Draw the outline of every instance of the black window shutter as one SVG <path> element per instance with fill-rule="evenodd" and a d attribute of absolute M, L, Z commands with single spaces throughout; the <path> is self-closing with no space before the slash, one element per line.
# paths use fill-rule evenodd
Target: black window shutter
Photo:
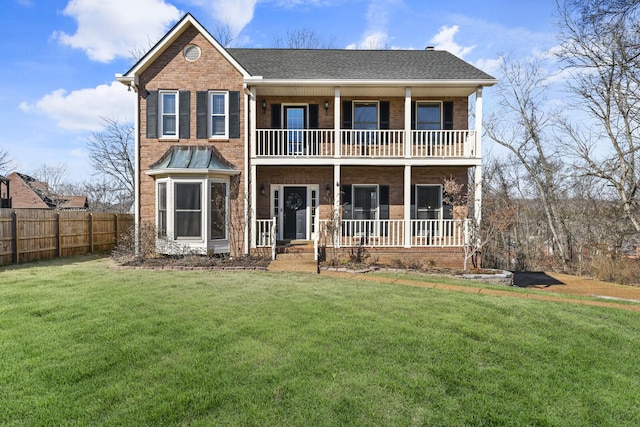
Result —
<path fill-rule="evenodd" d="M 453 110 L 454 110 L 452 101 L 447 101 L 443 103 L 443 130 L 452 130 L 454 129 L 453 124 Z"/>
<path fill-rule="evenodd" d="M 207 119 L 208 115 L 208 91 L 196 91 L 196 137 L 199 139 L 208 139 L 208 123 Z"/>
<path fill-rule="evenodd" d="M 379 206 L 380 208 L 379 217 L 381 220 L 385 220 L 389 219 L 389 202 L 390 204 L 389 198 L 390 194 L 389 193 L 389 185 L 379 185 Z"/>
<path fill-rule="evenodd" d="M 274 129 L 280 129 L 282 125 L 281 116 L 281 104 L 271 104 L 271 128 Z"/>
<path fill-rule="evenodd" d="M 417 106 L 415 101 L 413 102 L 411 102 L 411 128 L 412 130 L 416 130 L 417 126 L 416 124 L 417 120 L 416 114 L 417 110 Z"/>
<path fill-rule="evenodd" d="M 343 215 L 343 219 L 351 219 L 352 215 L 351 216 L 352 210 L 352 185 L 348 184 L 344 184 L 346 185 L 342 185 L 342 197 Z"/>
<path fill-rule="evenodd" d="M 415 207 L 416 203 L 416 185 L 411 184 L 411 201 L 410 199 L 411 204 L 411 209 L 410 216 L 411 214 L 411 219 L 415 219 L 416 217 L 416 211 Z"/>
<path fill-rule="evenodd" d="M 380 130 L 386 130 L 390 129 L 390 105 L 389 101 L 380 101 L 379 105 L 380 111 L 380 121 L 379 126 Z"/>
<path fill-rule="evenodd" d="M 319 129 L 319 104 L 309 104 L 309 107 L 308 112 L 309 110 L 308 125 L 309 129 Z"/>
<path fill-rule="evenodd" d="M 147 118 L 146 127 L 146 134 L 147 138 L 158 138 L 158 91 L 152 91 L 147 94 L 146 100 L 146 114 Z"/>
<path fill-rule="evenodd" d="M 229 138 L 240 138 L 240 91 L 229 91 Z"/>
<path fill-rule="evenodd" d="M 342 129 L 352 129 L 353 124 L 352 115 L 352 101 L 343 101 L 342 104 Z"/>
<path fill-rule="evenodd" d="M 190 91 L 179 91 L 179 138 L 190 139 Z"/>

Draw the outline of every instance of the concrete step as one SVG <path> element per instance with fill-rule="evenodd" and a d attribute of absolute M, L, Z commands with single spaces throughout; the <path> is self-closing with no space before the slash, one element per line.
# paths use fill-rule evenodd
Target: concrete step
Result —
<path fill-rule="evenodd" d="M 276 259 L 281 260 L 309 260 L 314 261 L 314 252 L 288 252 L 286 253 L 276 253 Z"/>

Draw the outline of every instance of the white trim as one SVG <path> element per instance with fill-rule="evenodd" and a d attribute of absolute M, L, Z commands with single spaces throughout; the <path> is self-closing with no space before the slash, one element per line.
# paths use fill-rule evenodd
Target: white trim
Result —
<path fill-rule="evenodd" d="M 306 189 L 305 222 L 305 240 L 313 240 L 317 238 L 318 229 L 312 234 L 312 227 L 313 223 L 311 214 L 312 206 L 312 191 L 316 191 L 316 216 L 319 220 L 321 200 L 320 184 L 300 184 L 293 183 L 289 184 L 271 184 L 269 193 L 270 201 L 270 217 L 274 217 L 275 203 L 275 192 L 279 190 L 279 203 L 277 215 L 277 226 L 276 240 L 284 240 L 284 188 L 297 187 Z"/>
<path fill-rule="evenodd" d="M 415 130 L 443 130 L 444 123 L 444 111 L 443 106 L 444 102 L 441 100 L 432 100 L 416 99 L 415 102 L 416 107 L 415 108 Z M 420 104 L 439 104 L 439 129 L 418 129 L 418 111 Z"/>
<path fill-rule="evenodd" d="M 174 140 L 179 138 L 180 132 L 179 128 L 180 108 L 180 98 L 178 90 L 163 90 L 158 91 L 158 129 L 159 139 L 169 139 Z M 164 124 L 164 119 L 165 115 L 164 110 L 164 95 L 173 95 L 175 102 L 175 112 L 172 114 L 165 114 L 168 116 L 175 116 L 175 134 L 165 135 Z"/>
<path fill-rule="evenodd" d="M 173 43 L 179 38 L 190 25 L 194 26 L 221 55 L 246 78 L 250 76 L 249 72 L 243 68 L 213 36 L 188 12 L 161 40 L 128 71 L 123 75 L 116 74 L 116 79 L 127 86 L 128 79 L 141 73 L 147 68 Z"/>
<path fill-rule="evenodd" d="M 208 92 L 208 106 L 207 115 L 208 121 L 207 125 L 208 139 L 229 139 L 229 118 L 230 114 L 229 107 L 229 91 L 221 90 L 212 90 Z M 224 134 L 218 135 L 213 135 L 213 97 L 217 95 L 222 95 L 224 98 L 224 114 L 218 114 L 214 117 L 224 116 Z"/>
<path fill-rule="evenodd" d="M 302 80 L 292 79 L 265 79 L 261 76 L 245 77 L 245 83 L 257 86 L 381 86 L 404 87 L 408 86 L 417 87 L 427 86 L 434 87 L 439 87 L 448 86 L 458 88 L 467 87 L 475 90 L 478 86 L 492 86 L 498 83 L 497 79 L 463 80 L 439 80 L 435 79 L 415 80 L 370 80 L 348 79 L 306 79 Z"/>

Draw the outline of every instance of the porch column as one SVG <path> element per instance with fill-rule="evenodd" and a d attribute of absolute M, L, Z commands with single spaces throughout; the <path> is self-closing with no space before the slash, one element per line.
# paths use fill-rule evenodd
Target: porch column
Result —
<path fill-rule="evenodd" d="M 482 179 L 483 181 L 482 172 L 482 166 L 479 165 L 475 167 L 474 174 L 474 218 L 479 228 L 481 221 L 482 195 Z"/>
<path fill-rule="evenodd" d="M 482 144 L 483 116 L 483 105 L 482 94 L 483 88 L 479 86 L 476 90 L 475 111 L 475 151 L 471 153 L 467 153 L 468 157 L 470 155 L 476 158 L 482 158 Z"/>
<path fill-rule="evenodd" d="M 256 210 L 257 196 L 256 191 L 257 185 L 256 181 L 257 177 L 257 165 L 252 164 L 250 168 L 250 174 L 251 190 L 250 194 L 251 200 L 250 208 L 251 240 L 251 247 L 254 248 L 256 247 L 256 224 L 257 226 L 256 217 Z"/>
<path fill-rule="evenodd" d="M 252 87 L 251 89 L 250 104 L 250 114 L 249 124 L 250 126 L 249 131 L 250 151 L 250 155 L 252 159 L 256 157 L 256 110 L 256 89 Z"/>
<path fill-rule="evenodd" d="M 334 177 L 333 175 L 334 182 L 334 198 L 333 211 L 330 220 L 336 220 L 337 218 L 341 219 L 342 214 L 340 201 L 341 197 L 341 185 L 340 181 L 341 173 L 341 166 L 337 163 L 334 167 Z M 335 247 L 340 247 L 340 240 L 339 236 L 337 242 L 334 242 Z M 339 229 L 338 234 L 342 233 Z"/>
<path fill-rule="evenodd" d="M 411 246 L 411 188 L 411 173 L 412 169 L 411 165 L 405 165 L 404 170 L 404 248 L 410 248 Z"/>
<path fill-rule="evenodd" d="M 341 157 L 341 145 L 340 133 L 341 111 L 340 88 L 335 86 L 334 91 L 334 157 L 338 158 Z"/>
<path fill-rule="evenodd" d="M 408 158 L 412 157 L 411 120 L 411 109 L 412 91 L 410 87 L 405 88 L 404 122 L 404 157 Z"/>
<path fill-rule="evenodd" d="M 257 186 L 256 179 L 256 167 L 251 159 L 255 159 L 256 153 L 256 89 L 252 87 L 248 96 L 249 100 L 249 120 L 246 120 L 247 115 L 245 111 L 245 123 L 248 124 L 249 142 L 249 150 L 250 158 L 245 154 L 245 187 L 247 191 L 245 195 L 246 202 L 250 204 L 249 209 L 245 209 L 245 217 L 248 223 L 245 228 L 245 239 L 252 238 L 250 243 L 244 247 L 256 248 L 256 190 Z M 246 173 L 249 169 L 249 163 L 251 163 L 251 175 L 248 184 Z M 249 234 L 246 229 L 248 226 L 250 230 Z"/>

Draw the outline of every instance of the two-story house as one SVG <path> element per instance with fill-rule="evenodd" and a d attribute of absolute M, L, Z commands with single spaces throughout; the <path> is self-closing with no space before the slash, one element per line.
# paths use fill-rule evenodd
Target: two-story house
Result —
<path fill-rule="evenodd" d="M 412 260 L 460 267 L 468 220 L 480 221 L 481 185 L 474 185 L 474 210 L 453 210 L 443 195 L 443 180 L 453 177 L 462 184 L 481 183 L 482 89 L 497 83 L 494 78 L 444 50 L 332 50 L 223 48 L 191 14 L 186 14 L 136 65 L 116 79 L 136 92 L 136 221 L 155 224 L 159 238 L 159 250 L 170 252 L 174 244 L 205 253 L 249 253 L 253 248 L 274 246 L 279 241 L 307 240 L 345 252 L 356 246 L 365 246 L 374 258 Z M 475 101 L 473 129 L 469 129 L 469 99 Z"/>

